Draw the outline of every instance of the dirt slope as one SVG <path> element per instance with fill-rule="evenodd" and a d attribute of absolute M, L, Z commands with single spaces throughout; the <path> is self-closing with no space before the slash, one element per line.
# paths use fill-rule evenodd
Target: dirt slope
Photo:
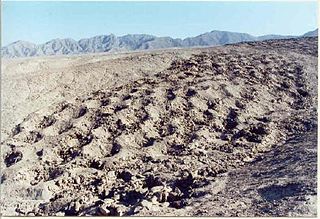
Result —
<path fill-rule="evenodd" d="M 17 103 L 3 95 L 3 102 L 8 101 L 4 112 L 10 115 L 10 109 L 19 109 L 16 118 L 7 119 L 3 130 L 8 132 L 1 145 L 1 163 L 1 204 L 4 215 L 198 215 L 221 216 L 268 216 L 315 215 L 316 179 L 316 163 L 317 91 L 317 37 L 297 40 L 285 40 L 243 44 L 204 49 L 166 51 L 157 53 L 125 55 L 112 59 L 102 56 L 70 58 L 64 58 L 68 67 L 60 68 L 60 60 L 51 59 L 43 60 L 43 66 L 57 65 L 56 69 L 49 66 L 45 75 L 52 75 L 56 83 L 49 89 L 47 78 L 43 76 L 44 81 L 39 81 L 27 74 L 23 76 L 12 70 L 20 66 L 7 64 L 6 70 L 17 73 L 4 79 L 8 81 L 7 90 L 13 89 L 9 84 L 21 80 L 21 85 L 28 80 L 29 92 L 16 97 Z M 75 73 L 62 75 L 58 80 L 54 77 L 59 71 Z M 34 76 L 42 75 L 43 68 L 31 72 Z M 39 59 L 28 60 L 28 68 Z M 10 124 L 16 124 L 9 133 Z M 69 75 L 73 75 L 73 79 L 65 79 Z M 101 73 L 106 66 L 109 70 Z"/>
<path fill-rule="evenodd" d="M 2 114 L 1 139 L 3 140 L 7 137 L 10 130 L 15 124 L 19 123 L 30 114 L 44 107 L 66 100 L 72 99 L 78 96 L 85 95 L 93 91 L 123 84 L 133 80 L 154 74 L 169 67 L 173 59 L 180 58 L 185 58 L 200 51 L 187 50 L 178 52 L 174 50 L 164 52 L 120 54 L 114 55 L 105 54 L 74 56 L 49 57 L 22 59 L 2 59 L 2 68 L 1 85 L 2 89 L 1 98 Z"/>

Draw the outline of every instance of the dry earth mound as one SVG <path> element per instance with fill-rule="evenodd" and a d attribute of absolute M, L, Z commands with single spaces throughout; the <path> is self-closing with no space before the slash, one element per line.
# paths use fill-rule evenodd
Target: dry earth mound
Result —
<path fill-rule="evenodd" d="M 46 107 L 31 114 L 14 127 L 9 137 L 2 142 L 1 174 L 1 204 L 4 214 L 13 215 L 198 215 L 222 216 L 289 215 L 315 215 L 312 207 L 288 209 L 292 205 L 304 206 L 316 193 L 316 143 L 314 139 L 310 141 L 310 148 L 305 152 L 309 157 L 291 161 L 288 155 L 299 156 L 294 152 L 301 150 L 301 144 L 294 147 L 286 140 L 308 133 L 315 133 L 316 126 L 317 80 L 317 68 L 316 37 L 292 41 L 288 40 L 230 46 L 207 50 L 190 58 L 174 60 L 168 68 L 156 74 L 130 81 L 119 86 L 109 87 Z M 285 173 L 293 162 L 297 168 L 307 165 L 308 169 L 296 173 L 302 176 L 308 176 L 309 180 L 296 183 L 288 180 L 283 184 L 277 184 L 272 180 L 276 176 L 264 174 L 265 180 L 249 180 L 245 174 L 258 174 L 275 159 L 269 167 L 280 165 Z M 234 182 L 249 186 L 251 193 Z M 278 174 L 282 172 L 280 168 L 273 171 Z M 239 194 L 242 188 L 246 192 Z"/>

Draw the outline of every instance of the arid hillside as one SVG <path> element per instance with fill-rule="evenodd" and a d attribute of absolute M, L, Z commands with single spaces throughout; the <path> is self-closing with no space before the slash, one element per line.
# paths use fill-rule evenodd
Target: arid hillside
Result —
<path fill-rule="evenodd" d="M 131 53 L 86 55 L 3 60 L 1 103 L 2 108 L 1 131 L 1 210 L 4 215 L 34 215 L 38 216 L 87 215 L 111 216 L 115 215 L 160 216 L 315 216 L 317 191 L 317 124 L 318 38 L 306 38 L 243 43 L 218 47 L 193 49 L 181 49 Z"/>

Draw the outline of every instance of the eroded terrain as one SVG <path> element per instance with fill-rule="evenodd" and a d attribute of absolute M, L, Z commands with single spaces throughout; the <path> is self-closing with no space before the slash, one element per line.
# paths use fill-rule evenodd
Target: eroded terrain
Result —
<path fill-rule="evenodd" d="M 1 207 L 4 215 L 149 215 L 264 216 L 314 216 L 316 212 L 316 164 L 317 146 L 316 139 L 317 115 L 317 38 L 303 38 L 299 40 L 279 40 L 250 43 L 203 49 L 175 50 L 142 54 L 132 54 L 111 58 L 98 55 L 68 58 L 65 68 L 52 66 L 57 60 L 49 58 L 43 60 L 44 65 L 50 66 L 45 72 L 55 80 L 53 84 L 45 77 L 37 81 L 36 76 L 43 73 L 43 68 L 31 71 L 22 77 L 16 68 L 23 68 L 23 64 L 6 63 L 5 67 L 16 74 L 3 77 L 7 84 L 3 89 L 12 90 L 12 84 L 25 83 L 31 88 L 25 94 L 20 87 L 15 98 L 3 95 L 5 122 L 2 128 L 4 136 L 1 146 Z M 64 72 L 58 80 L 54 77 L 60 70 Z M 29 67 L 37 58 L 26 61 Z M 18 109 L 18 115 L 14 116 L 11 109 Z"/>

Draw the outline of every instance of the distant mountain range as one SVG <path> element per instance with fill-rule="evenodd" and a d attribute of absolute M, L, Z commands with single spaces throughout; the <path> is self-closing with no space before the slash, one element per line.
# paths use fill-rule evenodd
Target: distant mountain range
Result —
<path fill-rule="evenodd" d="M 308 32 L 303 35 L 303 37 L 313 37 L 318 36 L 318 29 L 316 29 L 316 30 Z"/>
<path fill-rule="evenodd" d="M 1 57 L 9 58 L 22 57 L 43 56 L 79 54 L 105 52 L 118 52 L 125 51 L 146 50 L 170 48 L 180 48 L 197 47 L 223 45 L 234 43 L 252 41 L 258 41 L 272 39 L 281 39 L 318 36 L 318 29 L 308 32 L 303 35 L 299 36 L 266 35 L 257 37 L 245 33 L 241 33 L 224 31 L 214 31 L 202 34 L 195 37 L 191 37 L 183 39 L 174 39 L 170 37 L 159 37 L 143 34 L 133 34 L 118 37 L 112 34 L 108 35 L 95 36 L 95 37 L 83 39 L 77 41 L 73 39 L 54 39 L 43 44 L 37 44 L 39 45 L 24 41 L 17 41 L 1 48 Z"/>

